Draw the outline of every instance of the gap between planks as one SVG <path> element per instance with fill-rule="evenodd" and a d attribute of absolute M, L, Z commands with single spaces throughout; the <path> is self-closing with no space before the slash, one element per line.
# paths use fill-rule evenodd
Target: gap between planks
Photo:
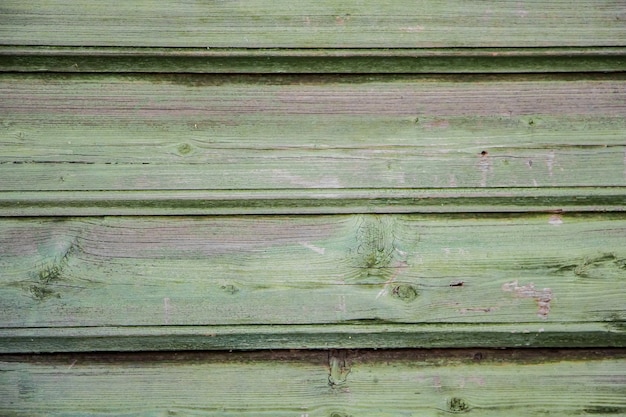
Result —
<path fill-rule="evenodd" d="M 551 213 L 578 212 L 614 212 L 626 210 L 625 187 L 553 187 L 549 188 L 437 189 L 306 189 L 258 190 L 164 190 L 90 191 L 6 191 L 0 194 L 0 217 L 49 216 L 164 215 L 310 214 L 411 213 L 498 213 L 547 212 Z"/>
<path fill-rule="evenodd" d="M 291 349 L 303 352 L 319 349 L 467 349 L 494 348 L 498 349 L 559 348 L 563 349 L 586 348 L 624 348 L 626 344 L 626 334 L 623 321 L 586 323 L 576 323 L 452 324 L 370 324 L 366 321 L 362 323 L 322 325 L 191 326 L 124 326 L 108 327 L 0 328 L 0 336 L 4 342 L 0 345 L 0 354 L 54 353 L 81 352 L 133 352 L 148 351 L 155 352 L 178 351 L 253 351 Z"/>
<path fill-rule="evenodd" d="M 187 352 L 116 354 L 77 354 L 18 356 L 0 356 L 0 412 L 10 416 L 63 415 L 99 416 L 103 413 L 126 416 L 187 415 L 202 416 L 269 415 L 273 416 L 324 417 L 423 415 L 439 416 L 462 413 L 478 414 L 482 416 L 521 415 L 561 416 L 582 415 L 624 415 L 626 411 L 625 381 L 621 371 L 626 361 L 626 353 L 623 349 L 565 350 L 366 350 L 233 352 Z"/>
<path fill-rule="evenodd" d="M 388 74 L 411 73 L 480 73 L 613 72 L 626 70 L 626 47 L 578 48 L 467 48 L 315 49 L 305 49 L 195 48 L 53 47 L 0 46 L 0 71 L 11 72 L 106 72 L 137 73 L 142 72 L 239 74 L 266 73 L 316 74 L 325 73 L 345 74 L 372 73 Z"/>

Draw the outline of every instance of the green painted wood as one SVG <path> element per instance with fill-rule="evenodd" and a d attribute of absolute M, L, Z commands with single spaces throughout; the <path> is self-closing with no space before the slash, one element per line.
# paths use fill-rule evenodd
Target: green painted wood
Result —
<path fill-rule="evenodd" d="M 224 326 L 226 332 L 241 326 L 284 326 L 277 333 L 306 331 L 307 335 L 296 343 L 327 347 L 326 334 L 338 334 L 333 325 L 354 325 L 340 328 L 348 337 L 362 325 L 380 325 L 380 334 L 387 325 L 417 325 L 404 338 L 383 342 L 380 347 L 440 345 L 423 337 L 433 331 L 444 333 L 445 342 L 451 346 L 482 346 L 480 326 L 508 324 L 491 339 L 509 347 L 519 344 L 519 339 L 508 339 L 512 331 L 532 334 L 532 345 L 588 346 L 593 345 L 624 346 L 624 298 L 621 290 L 626 262 L 624 247 L 626 225 L 623 213 L 592 215 L 543 214 L 533 215 L 390 215 L 169 217 L 41 218 L 5 219 L 0 222 L 0 304 L 2 308 L 0 327 L 10 329 L 127 328 L 141 336 L 146 329 L 161 326 L 166 333 L 173 326 Z M 549 334 L 551 324 L 578 325 L 574 338 L 565 337 L 569 330 Z M 42 345 L 30 345 L 20 332 L 3 335 L 25 343 L 20 349 L 42 349 Z M 189 348 L 206 346 L 192 328 Z M 318 340 L 301 326 L 322 325 Z M 119 349 L 126 343 L 120 333 L 110 342 Z M 185 334 L 172 337 L 174 345 L 185 341 Z"/>
<path fill-rule="evenodd" d="M 553 213 L 582 212 L 626 212 L 626 189 L 622 187 L 547 187 L 543 188 L 433 189 L 402 189 L 282 190 L 208 190 L 88 191 L 0 192 L 0 216 L 10 217 L 31 216 L 172 215 L 191 215 L 310 214 L 397 213 L 489 213 L 549 212 Z"/>
<path fill-rule="evenodd" d="M 589 348 L 626 347 L 626 333 L 623 319 L 616 315 L 604 322 L 568 323 L 511 323 L 501 324 L 479 323 L 445 323 L 399 324 L 368 321 L 329 325 L 275 325 L 173 326 L 150 326 L 7 328 L 0 328 L 0 353 L 85 352 L 105 352 L 220 350 L 296 349 L 304 351 L 311 349 L 328 349 L 451 348 Z"/>
<path fill-rule="evenodd" d="M 557 0 L 548 1 L 532 0 L 520 1 L 516 0 L 473 2 L 443 2 L 435 0 L 409 1 L 367 1 L 351 4 L 328 0 L 295 4 L 290 1 L 251 0 L 244 2 L 211 2 L 189 1 L 173 3 L 154 0 L 144 0 L 121 4 L 115 1 L 65 0 L 30 1 L 4 0 L 0 12 L 0 38 L 4 45 L 112 46 L 149 47 L 334 48 L 495 47 L 626 46 L 625 13 L 622 0 L 575 1 Z"/>
<path fill-rule="evenodd" d="M 487 77 L 483 76 L 349 76 L 343 77 L 156 75 L 19 75 L 1 74 L 0 91 L 3 96 L 0 135 L 0 190 L 5 191 L 321 189 L 389 189 L 625 186 L 626 83 L 623 74 L 604 75 Z"/>
<path fill-rule="evenodd" d="M 486 48 L 328 49 L 260 49 L 238 48 L 190 48 L 44 47 L 0 46 L 0 71 L 21 72 L 75 72 L 106 73 L 111 72 L 220 73 L 229 74 L 272 73 L 307 74 L 334 73 L 338 74 L 359 73 L 397 74 L 402 73 L 496 73 L 613 72 L 626 70 L 626 49 L 622 47 L 570 48 Z"/>
<path fill-rule="evenodd" d="M 336 351 L 227 353 L 186 353 L 106 355 L 0 356 L 0 412 L 6 416 L 152 416 L 175 415 L 206 416 L 243 416 L 253 415 L 315 417 L 382 416 L 445 416 L 453 414 L 500 416 L 504 413 L 513 416 L 626 416 L 626 382 L 624 378 L 626 355 L 623 350 L 563 351 L 528 350 L 498 351 L 491 350 L 451 351 Z"/>
<path fill-rule="evenodd" d="M 0 10 L 0 416 L 40 416 L 284 415 L 304 417 L 484 415 L 626 415 L 626 314 L 622 281 L 626 270 L 626 118 L 626 10 L 622 1 L 493 1 L 449 4 L 435 0 L 341 4 L 329 0 L 299 5 L 284 1 L 204 2 L 17 1 L 6 0 Z"/>

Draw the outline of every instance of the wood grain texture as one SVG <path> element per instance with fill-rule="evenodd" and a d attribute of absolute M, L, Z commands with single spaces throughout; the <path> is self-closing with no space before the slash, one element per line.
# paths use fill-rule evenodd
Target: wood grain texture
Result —
<path fill-rule="evenodd" d="M 212 2 L 188 1 L 173 3 L 151 0 L 144 0 L 121 4 L 113 1 L 74 0 L 32 1 L 27 3 L 15 0 L 4 0 L 0 12 L 0 38 L 5 45 L 110 46 L 157 47 L 335 48 L 496 47 L 589 46 L 626 46 L 626 13 L 622 0 L 564 1 L 515 0 L 474 2 L 443 2 L 435 0 L 409 1 L 367 1 L 351 4 L 328 0 L 298 4 L 288 1 L 253 0 L 244 2 Z"/>
<path fill-rule="evenodd" d="M 103 415 L 140 416 L 184 415 L 197 416 L 230 416 L 253 415 L 314 417 L 381 416 L 444 416 L 454 414 L 490 416 L 562 416 L 581 415 L 626 416 L 626 383 L 623 370 L 626 363 L 624 350 L 540 351 L 497 351 L 491 350 L 449 351 L 336 351 L 229 353 L 187 353 L 116 355 L 5 356 L 0 358 L 0 412 L 6 416 L 99 416 Z"/>
<path fill-rule="evenodd" d="M 269 73 L 302 74 L 350 74 L 453 73 L 530 73 L 613 72 L 626 70 L 626 47 L 604 47 L 502 48 L 467 48 L 335 49 L 301 49 L 193 48 L 53 47 L 0 46 L 0 71 L 17 72 L 160 73 L 210 73 L 233 74 Z"/>
<path fill-rule="evenodd" d="M 626 128 L 626 84 L 623 75 L 489 77 L 375 76 L 335 77 L 234 77 L 175 75 L 112 76 L 108 75 L 22 75 L 4 74 L 0 76 L 3 118 L 0 134 L 0 190 L 5 191 L 170 190 L 365 189 L 600 187 L 626 186 L 626 150 L 623 139 Z"/>
<path fill-rule="evenodd" d="M 315 417 L 476 415 L 481 416 L 626 416 L 626 308 L 623 286 L 626 264 L 626 8 L 623 0 L 421 1 L 298 2 L 260 0 L 217 2 L 6 0 L 0 5 L 0 416 L 278 416 Z"/>
<path fill-rule="evenodd" d="M 307 190 L 175 190 L 123 191 L 51 191 L 41 192 L 7 191 L 0 193 L 0 216 L 16 217 L 33 216 L 176 215 L 219 215 L 280 214 L 427 213 L 508 213 L 533 212 L 553 213 L 574 212 L 626 212 L 626 190 L 622 187 L 547 187 L 543 188 L 473 189 L 354 189 L 330 190 L 311 189 Z"/>
<path fill-rule="evenodd" d="M 487 324 L 483 323 L 405 324 L 358 322 L 351 322 L 347 324 L 299 325 L 275 325 L 180 326 L 84 327 L 0 328 L 0 353 L 85 352 L 106 352 L 222 350 L 294 349 L 304 351 L 311 349 L 338 349 L 441 348 L 562 348 L 588 348 L 625 347 L 626 341 L 623 320 L 616 316 L 604 322 L 578 323 L 543 323 L 539 326 L 527 323 Z"/>
<path fill-rule="evenodd" d="M 120 217 L 69 219 L 5 219 L 0 222 L 0 247 L 2 328 L 17 330 L 27 328 L 110 327 L 199 326 L 227 327 L 277 325 L 296 333 L 307 325 L 328 325 L 317 329 L 333 334 L 332 325 L 355 325 L 341 331 L 359 333 L 359 325 L 424 325 L 403 330 L 410 332 L 450 331 L 446 342 L 453 346 L 482 346 L 480 326 L 509 324 L 499 330 L 509 337 L 512 331 L 532 334 L 532 345 L 624 345 L 624 309 L 622 283 L 626 262 L 624 247 L 626 224 L 622 214 L 582 215 L 557 214 L 521 215 L 436 215 L 430 216 L 392 215 L 196 217 Z M 438 345 L 437 341 L 405 338 L 383 342 L 382 347 Z M 546 324 L 579 324 L 578 341 L 560 337 L 567 332 L 556 328 L 553 336 Z M 323 332 L 317 341 L 306 335 L 317 346 L 326 346 Z M 13 332 L 3 336 L 21 338 L 25 333 Z M 511 346 L 520 342 L 516 339 L 499 342 Z M 472 336 L 468 323 L 480 330 Z M 456 331 L 468 334 L 454 340 Z M 29 350 L 27 336 L 22 349 Z M 583 324 L 590 324 L 588 336 Z"/>

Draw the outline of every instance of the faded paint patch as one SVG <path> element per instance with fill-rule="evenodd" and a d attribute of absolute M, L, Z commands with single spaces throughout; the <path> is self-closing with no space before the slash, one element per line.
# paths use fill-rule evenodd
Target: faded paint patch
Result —
<path fill-rule="evenodd" d="M 549 217 L 548 223 L 555 226 L 559 226 L 559 225 L 563 224 L 563 220 L 561 215 L 559 214 L 554 214 Z"/>
<path fill-rule="evenodd" d="M 325 248 L 322 248 L 311 244 L 307 242 L 299 242 L 300 245 L 317 253 L 321 255 L 323 255 L 325 252 Z"/>
<path fill-rule="evenodd" d="M 406 27 L 399 28 L 402 32 L 413 33 L 418 33 L 424 31 L 424 26 L 418 25 L 414 26 Z"/>
<path fill-rule="evenodd" d="M 517 280 L 502 285 L 502 291 L 514 293 L 517 297 L 534 299 L 537 303 L 538 307 L 537 315 L 543 319 L 547 319 L 551 308 L 550 304 L 553 298 L 553 294 L 551 288 L 545 288 L 541 290 L 535 288 L 534 284 L 532 283 L 520 286 Z"/>
<path fill-rule="evenodd" d="M 338 313 L 346 313 L 347 311 L 347 307 L 345 295 L 340 295 L 338 304 L 335 307 L 335 311 Z"/>
<path fill-rule="evenodd" d="M 459 388 L 464 388 L 467 386 L 471 386 L 473 385 L 482 387 L 486 385 L 485 379 L 483 377 L 475 376 L 469 376 L 465 377 L 461 377 L 460 380 L 459 384 Z"/>
<path fill-rule="evenodd" d="M 165 297 L 163 300 L 163 307 L 164 323 L 165 325 L 169 325 L 170 323 L 172 311 L 172 307 L 171 302 L 169 297 Z"/>
<path fill-rule="evenodd" d="M 487 187 L 487 182 L 489 174 L 493 172 L 493 166 L 492 162 L 489 157 L 488 151 L 482 151 L 480 154 L 480 160 L 478 166 L 481 174 L 480 187 Z"/>
<path fill-rule="evenodd" d="M 549 176 L 552 177 L 554 173 L 555 160 L 556 158 L 554 150 L 551 150 L 547 156 L 546 163 L 548 171 Z"/>
<path fill-rule="evenodd" d="M 294 186 L 308 188 L 341 188 L 341 185 L 336 177 L 328 176 L 324 176 L 316 179 L 307 178 L 294 174 L 287 170 L 283 169 L 271 169 L 271 175 L 273 178 L 283 180 L 284 182 Z"/>
<path fill-rule="evenodd" d="M 624 153 L 623 161 L 624 169 L 624 178 L 626 181 L 626 150 L 625 148 Z"/>

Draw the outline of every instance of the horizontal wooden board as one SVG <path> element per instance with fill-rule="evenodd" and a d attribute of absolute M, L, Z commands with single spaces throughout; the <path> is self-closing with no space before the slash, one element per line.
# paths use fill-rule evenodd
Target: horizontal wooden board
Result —
<path fill-rule="evenodd" d="M 353 73 L 386 73 L 390 74 L 411 73 L 502 73 L 609 72 L 626 70 L 626 47 L 573 48 L 569 47 L 545 48 L 414 48 L 392 49 L 260 49 L 238 48 L 157 48 L 85 47 L 44 47 L 0 46 L 0 71 L 23 72 L 79 72 L 102 73 L 113 72 L 136 73 L 140 72 L 159 73 L 288 73 L 292 74 Z"/>
<path fill-rule="evenodd" d="M 18 75 L 0 74 L 2 121 L 0 129 L 0 191 L 158 190 L 385 189 L 618 186 L 626 186 L 626 117 L 626 80 L 623 75 L 541 76 L 492 77 L 474 76 L 351 76 L 341 77 L 157 75 L 127 76 L 91 75 Z"/>
<path fill-rule="evenodd" d="M 623 214 L 594 215 L 541 214 L 537 215 L 390 215 L 166 217 L 44 218 L 4 219 L 0 222 L 0 306 L 0 327 L 13 332 L 4 333 L 4 338 L 17 338 L 16 349 L 44 349 L 40 343 L 29 346 L 29 337 L 19 329 L 44 329 L 37 337 L 56 337 L 48 329 L 125 327 L 140 337 L 160 325 L 166 332 L 179 326 L 200 326 L 238 333 L 238 326 L 276 326 L 275 333 L 304 331 L 307 335 L 298 343 L 327 347 L 324 334 L 336 333 L 332 325 L 354 325 L 340 330 L 348 337 L 362 325 L 380 325 L 379 334 L 389 325 L 415 325 L 407 331 L 409 335 L 443 332 L 450 346 L 482 346 L 481 326 L 496 325 L 486 333 L 525 333 L 529 345 L 625 345 L 623 276 L 626 269 L 626 220 Z M 382 341 L 379 347 L 436 346 L 441 341 L 407 337 Z M 565 337 L 571 330 L 546 325 L 580 325 L 574 339 Z M 127 343 L 119 332 L 111 343 L 119 349 Z M 520 340 L 500 337 L 502 345 L 516 345 Z M 304 326 L 318 326 L 319 340 Z M 193 328 L 190 334 L 181 334 L 179 342 L 188 336 L 198 339 Z"/>
<path fill-rule="evenodd" d="M 295 4 L 287 0 L 251 0 L 243 2 L 202 2 L 192 0 L 172 3 L 155 0 L 145 0 L 123 3 L 114 1 L 74 0 L 21 1 L 4 0 L 0 12 L 0 38 L 5 45 L 190 47 L 212 48 L 217 47 L 265 48 L 286 47 L 309 48 L 338 48 L 494 47 L 591 46 L 626 46 L 626 11 L 621 0 L 573 1 L 510 0 L 474 2 L 443 2 L 435 0 L 409 1 L 363 1 L 353 4 L 328 0 Z"/>
<path fill-rule="evenodd" d="M 114 355 L 0 356 L 0 412 L 6 416 L 152 416 L 173 415 L 200 416 L 287 416 L 310 417 L 387 416 L 444 416 L 455 414 L 490 416 L 598 416 L 626 416 L 626 382 L 624 375 L 626 356 L 623 350 L 547 351 L 543 350 L 507 351 L 482 350 L 460 351 L 410 351 L 338 351 L 226 353 L 185 353 Z"/>

